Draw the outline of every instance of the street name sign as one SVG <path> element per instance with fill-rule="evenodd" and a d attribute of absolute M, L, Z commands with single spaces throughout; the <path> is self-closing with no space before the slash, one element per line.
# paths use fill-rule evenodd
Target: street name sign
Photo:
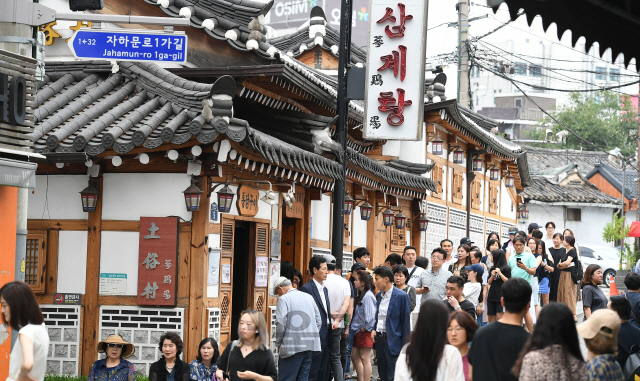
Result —
<path fill-rule="evenodd" d="M 365 95 L 365 116 L 363 122 L 363 136 L 367 139 L 410 140 L 421 140 L 424 112 L 424 88 L 428 0 L 370 0 L 369 15 L 369 30 Z"/>
<path fill-rule="evenodd" d="M 75 33 L 68 43 L 71 50 L 76 57 L 86 59 L 100 59 L 126 61 L 136 61 L 175 62 L 182 63 L 186 62 L 187 52 L 187 36 L 182 32 L 163 33 L 143 31 L 125 31 L 118 29 L 116 30 L 80 30 Z"/>

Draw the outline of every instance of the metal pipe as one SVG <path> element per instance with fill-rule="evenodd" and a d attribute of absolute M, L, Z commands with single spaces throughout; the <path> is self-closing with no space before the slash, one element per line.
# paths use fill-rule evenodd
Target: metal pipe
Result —
<path fill-rule="evenodd" d="M 530 200 L 526 202 L 529 204 L 548 206 L 564 206 L 587 207 L 597 207 L 617 209 L 619 208 L 619 205 L 615 204 L 591 203 L 564 202 L 543 202 L 535 200 Z"/>
<path fill-rule="evenodd" d="M 190 26 L 190 20 L 186 18 L 160 17 L 144 16 L 113 15 L 99 14 L 76 13 L 56 13 L 56 20 L 79 21 L 99 22 L 120 23 L 133 24 L 154 25 L 177 26 Z"/>

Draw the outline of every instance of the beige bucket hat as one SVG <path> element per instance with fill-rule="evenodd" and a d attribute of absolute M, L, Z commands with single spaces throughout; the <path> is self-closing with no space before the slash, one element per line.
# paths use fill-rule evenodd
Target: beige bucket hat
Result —
<path fill-rule="evenodd" d="M 106 340 L 99 342 L 97 346 L 97 351 L 100 353 L 105 353 L 105 344 L 119 344 L 123 346 L 122 351 L 122 358 L 127 358 L 131 356 L 135 353 L 135 349 L 134 345 L 128 342 L 124 341 L 120 335 L 114 334 L 108 336 Z"/>

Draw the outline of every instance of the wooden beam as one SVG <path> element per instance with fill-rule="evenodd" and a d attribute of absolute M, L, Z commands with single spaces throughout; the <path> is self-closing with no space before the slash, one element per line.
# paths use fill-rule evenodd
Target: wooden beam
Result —
<path fill-rule="evenodd" d="M 42 220 L 38 219 L 29 219 L 27 222 L 27 228 L 29 231 L 50 230 L 68 230 L 83 231 L 87 231 L 88 227 L 88 220 L 50 220 L 46 219 Z M 80 208 L 80 205 L 77 206 Z"/>
<path fill-rule="evenodd" d="M 309 188 L 309 192 L 308 192 L 310 196 L 312 201 L 318 201 L 322 200 L 322 190 L 318 188 Z"/>
<path fill-rule="evenodd" d="M 189 325 L 186 337 L 187 346 L 186 351 L 185 358 L 195 358 L 197 353 L 199 343 L 206 335 L 206 312 L 205 304 L 207 296 L 206 291 L 206 279 L 205 275 L 208 267 L 208 250 L 209 214 L 207 208 L 200 208 L 198 212 L 193 212 L 191 238 L 190 256 L 191 258 L 190 266 L 189 289 L 188 315 Z M 202 196 L 201 205 L 209 205 L 209 197 L 206 191 Z M 208 178 L 203 178 L 204 184 L 199 184 L 200 189 L 209 189 Z"/>
<path fill-rule="evenodd" d="M 367 222 L 367 248 L 369 248 L 372 257 L 376 246 L 377 235 L 376 226 L 376 218 L 375 211 L 376 207 L 375 205 L 376 195 L 376 191 L 369 191 L 369 200 L 373 200 L 374 207 L 370 218 Z M 373 257 L 371 261 L 373 264 Z"/>
<path fill-rule="evenodd" d="M 55 230 L 48 231 L 47 248 L 47 262 L 45 272 L 45 294 L 55 294 L 57 290 L 58 262 L 59 238 L 59 231 Z"/>
<path fill-rule="evenodd" d="M 137 305 L 137 296 L 118 296 L 105 295 L 101 296 L 98 296 L 98 306 L 108 305 L 135 306 Z"/>
<path fill-rule="evenodd" d="M 220 234 L 220 231 L 221 227 L 220 223 L 210 223 L 209 226 L 209 234 Z"/>
<path fill-rule="evenodd" d="M 102 231 L 111 231 L 134 232 L 139 232 L 140 228 L 140 221 L 138 220 L 133 221 L 119 220 L 103 220 L 102 223 Z"/>
<path fill-rule="evenodd" d="M 100 264 L 101 234 L 102 197 L 99 197 L 95 212 L 88 214 L 88 231 L 87 252 L 85 293 L 84 302 L 85 306 L 83 319 L 84 321 L 82 346 L 81 350 L 82 356 L 82 375 L 89 375 L 90 370 L 93 363 L 97 358 L 95 350 L 97 344 L 100 339 L 98 335 L 99 315 L 98 303 Z M 103 191 L 103 177 L 97 179 L 97 189 L 102 195 Z"/>

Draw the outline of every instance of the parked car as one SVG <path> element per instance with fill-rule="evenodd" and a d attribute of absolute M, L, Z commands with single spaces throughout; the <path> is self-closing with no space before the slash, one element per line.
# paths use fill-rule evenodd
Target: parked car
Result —
<path fill-rule="evenodd" d="M 615 279 L 616 271 L 619 267 L 619 253 L 615 248 L 603 246 L 591 245 L 579 245 L 581 257 L 584 269 L 591 264 L 597 264 L 603 269 L 603 283 L 609 288 L 610 278 L 611 274 Z"/>

